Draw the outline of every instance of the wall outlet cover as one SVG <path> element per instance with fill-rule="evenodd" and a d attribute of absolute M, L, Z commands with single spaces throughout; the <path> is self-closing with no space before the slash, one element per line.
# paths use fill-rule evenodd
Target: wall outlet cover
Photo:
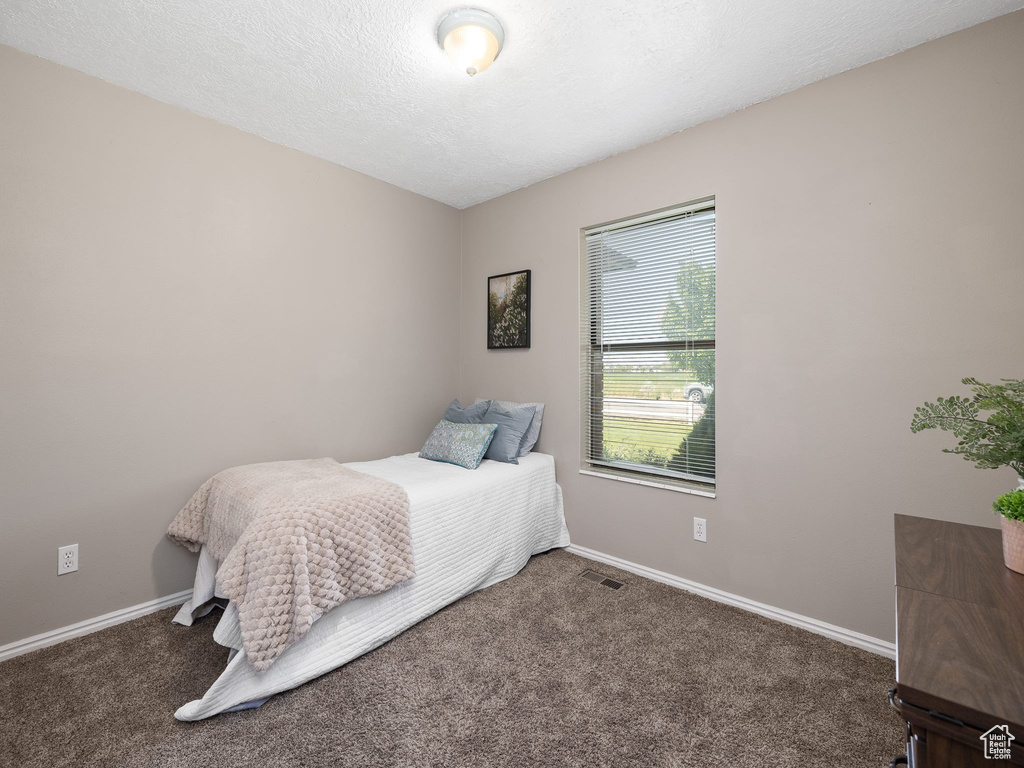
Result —
<path fill-rule="evenodd" d="M 694 539 L 703 542 L 707 542 L 707 519 L 694 517 Z"/>
<path fill-rule="evenodd" d="M 74 572 L 78 570 L 78 543 L 58 548 L 58 575 L 62 575 Z"/>

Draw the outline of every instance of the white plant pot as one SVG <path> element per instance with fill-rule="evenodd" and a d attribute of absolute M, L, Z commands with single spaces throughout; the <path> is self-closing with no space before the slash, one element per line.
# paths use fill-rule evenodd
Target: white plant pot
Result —
<path fill-rule="evenodd" d="M 1024 490 L 1024 477 L 1019 476 L 1018 479 L 1018 489 L 1020 490 Z"/>

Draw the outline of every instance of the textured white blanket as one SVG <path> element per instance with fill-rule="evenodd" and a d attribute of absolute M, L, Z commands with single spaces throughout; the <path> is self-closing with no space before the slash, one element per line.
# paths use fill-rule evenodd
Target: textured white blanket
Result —
<path fill-rule="evenodd" d="M 321 615 L 350 599 L 379 594 L 415 575 L 408 519 L 409 500 L 401 485 L 347 468 L 330 458 L 245 465 L 222 471 L 205 482 L 172 522 L 167 535 L 194 552 L 205 546 L 217 563 L 217 594 L 227 597 L 236 608 L 247 658 L 257 671 L 264 671 L 291 645 L 303 637 Z"/>
<path fill-rule="evenodd" d="M 199 720 L 295 687 L 340 666 L 383 643 L 458 598 L 513 576 L 524 566 L 532 554 L 570 544 L 563 517 L 561 492 L 555 482 L 554 459 L 548 455 L 532 452 L 516 465 L 484 460 L 477 471 L 422 459 L 413 454 L 346 466 L 397 483 L 405 489 L 410 499 L 410 530 L 416 555 L 417 576 L 381 594 L 347 602 L 318 619 L 303 641 L 288 648 L 268 670 L 257 673 L 248 660 L 241 642 L 236 612 L 230 604 L 213 634 L 216 641 L 239 652 L 233 653 L 224 671 L 199 700 L 187 703 L 174 714 L 179 720 Z M 175 622 L 187 625 L 206 610 L 202 608 L 213 595 L 216 562 L 204 549 L 197 567 L 194 596 L 175 617 Z"/>

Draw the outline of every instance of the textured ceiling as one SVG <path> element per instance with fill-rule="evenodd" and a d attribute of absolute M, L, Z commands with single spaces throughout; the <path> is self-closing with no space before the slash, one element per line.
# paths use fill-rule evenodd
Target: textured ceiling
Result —
<path fill-rule="evenodd" d="M 1023 7 L 1024 0 L 619 0 L 484 0 L 478 5 L 498 15 L 506 30 L 505 48 L 491 69 L 472 79 L 455 69 L 437 45 L 434 31 L 442 15 L 465 2 L 441 0 L 0 0 L 1 42 L 458 207 L 464 207 L 631 148 L 842 71 Z"/>

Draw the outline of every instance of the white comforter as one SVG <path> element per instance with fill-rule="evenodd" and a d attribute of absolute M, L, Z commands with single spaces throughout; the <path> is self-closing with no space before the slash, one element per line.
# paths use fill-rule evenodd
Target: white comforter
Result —
<path fill-rule="evenodd" d="M 412 453 L 376 461 L 348 463 L 344 466 L 394 482 L 405 488 L 410 500 L 409 521 L 417 576 L 382 594 L 345 603 L 316 621 L 305 637 L 285 651 L 267 671 L 258 674 L 248 662 L 241 645 L 237 614 L 230 604 L 213 634 L 216 641 L 235 650 L 225 669 L 201 699 L 187 703 L 174 714 L 180 720 L 200 720 L 249 702 L 257 702 L 318 677 L 373 649 L 457 599 L 515 575 L 533 554 L 570 544 L 563 514 L 561 489 L 555 483 L 553 456 L 532 452 L 514 465 L 485 460 L 476 471 L 425 460 Z M 185 604 L 173 621 L 187 625 L 213 595 L 216 564 L 205 550 L 201 552 L 192 600 Z"/>

